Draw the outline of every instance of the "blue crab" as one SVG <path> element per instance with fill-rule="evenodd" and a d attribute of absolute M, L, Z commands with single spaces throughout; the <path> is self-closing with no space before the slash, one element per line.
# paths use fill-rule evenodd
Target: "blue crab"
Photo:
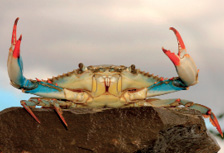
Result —
<path fill-rule="evenodd" d="M 35 115 L 32 110 L 32 107 L 38 106 L 47 107 L 53 107 L 66 127 L 68 126 L 62 114 L 63 113 L 62 108 L 93 107 L 110 107 L 114 108 L 121 107 L 139 107 L 143 106 L 164 107 L 177 107 L 181 105 L 193 109 L 200 111 L 204 117 L 209 117 L 211 122 L 217 129 L 219 133 L 223 136 L 220 126 L 216 117 L 210 108 L 200 104 L 194 103 L 190 101 L 182 99 L 168 99 L 162 100 L 151 97 L 187 89 L 191 86 L 197 84 L 198 80 L 198 70 L 193 60 L 187 52 L 183 41 L 179 33 L 175 28 L 171 27 L 170 30 L 172 30 L 176 36 L 178 43 L 178 53 L 177 55 L 163 48 L 162 49 L 163 51 L 173 63 L 179 76 L 174 78 L 166 79 L 147 73 L 135 68 L 135 64 L 128 67 L 121 65 L 122 66 L 111 65 L 85 66 L 81 63 L 79 64 L 79 68 L 65 74 L 45 80 L 35 79 L 37 80 L 28 79 L 23 76 L 23 66 L 20 54 L 20 46 L 22 38 L 22 34 L 17 41 L 16 33 L 18 18 L 15 21 L 12 34 L 11 46 L 9 50 L 7 67 L 8 65 L 8 72 L 11 83 L 15 88 L 21 89 L 24 93 L 28 93 L 36 95 L 41 97 L 33 97 L 28 100 L 21 100 L 21 104 L 36 121 L 40 123 L 39 119 Z"/>

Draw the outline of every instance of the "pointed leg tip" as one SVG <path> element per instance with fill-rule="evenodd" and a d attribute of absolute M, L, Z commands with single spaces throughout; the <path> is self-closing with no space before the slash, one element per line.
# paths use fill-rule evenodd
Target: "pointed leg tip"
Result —
<path fill-rule="evenodd" d="M 223 133 L 221 129 L 222 128 L 217 128 L 217 130 L 220 134 L 223 139 Z"/>
<path fill-rule="evenodd" d="M 211 112 L 210 117 L 210 122 L 211 122 L 213 126 L 215 126 L 217 130 L 220 134 L 223 139 L 223 133 L 221 129 L 220 125 L 216 117 L 213 112 Z"/>
<path fill-rule="evenodd" d="M 220 127 L 221 126 L 217 127 L 216 127 L 218 132 L 219 132 L 222 138 L 223 138 L 223 133 Z"/>
<path fill-rule="evenodd" d="M 63 116 L 61 110 L 61 108 L 55 105 L 54 106 L 55 110 L 58 115 L 65 126 L 67 130 L 68 126 L 68 125 Z"/>
<path fill-rule="evenodd" d="M 32 116 L 39 124 L 41 124 L 40 120 L 35 116 L 36 117 Z"/>
<path fill-rule="evenodd" d="M 30 106 L 29 108 L 23 100 L 21 103 L 21 104 L 30 115 L 40 124 L 41 122 L 39 120 L 30 108 Z"/>

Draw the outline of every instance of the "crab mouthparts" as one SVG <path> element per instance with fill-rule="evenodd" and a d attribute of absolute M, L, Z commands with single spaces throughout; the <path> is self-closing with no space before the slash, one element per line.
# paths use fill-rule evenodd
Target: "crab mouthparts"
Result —
<path fill-rule="evenodd" d="M 110 78 L 106 78 L 104 79 L 105 89 L 107 93 L 109 90 L 109 89 L 111 82 Z"/>

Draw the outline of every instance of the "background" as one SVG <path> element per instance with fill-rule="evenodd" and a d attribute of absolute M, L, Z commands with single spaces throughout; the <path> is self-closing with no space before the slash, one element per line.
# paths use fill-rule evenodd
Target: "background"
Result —
<path fill-rule="evenodd" d="M 15 1 L 9 0 L 0 2 L 0 75 L 0 110 L 14 106 L 20 106 L 20 100 L 27 99 L 33 95 L 28 95 L 10 86 L 7 71 L 7 59 L 10 43 L 13 24 L 16 17 L 20 17 L 18 27 L 17 36 L 23 33 L 23 39 L 21 45 L 21 54 L 23 58 L 24 70 L 24 75 L 28 78 L 38 78 L 43 79 L 70 71 L 77 68 L 79 62 L 83 62 L 86 66 L 91 65 L 104 64 L 129 65 L 134 64 L 142 70 L 165 77 L 170 77 L 177 76 L 175 69 L 171 61 L 162 52 L 161 47 L 163 47 L 177 53 L 177 42 L 173 32 L 168 29 L 173 25 L 180 33 L 185 43 L 188 53 L 191 55 L 200 71 L 199 76 L 199 83 L 188 90 L 159 97 L 162 98 L 184 98 L 207 106 L 211 108 L 216 115 L 220 114 L 224 112 L 224 107 L 223 103 L 224 95 L 224 83 L 223 79 L 224 71 L 224 51 L 223 47 L 224 35 L 224 1 L 220 0 L 185 0 L 181 1 L 175 0 L 162 0 L 158 1 L 142 0 L 117 1 L 89 0 L 63 1 L 53 0 L 33 2 L 26 0 Z M 224 143 L 218 138 L 219 144 L 224 148 Z M 224 129 L 224 121 L 220 119 L 220 124 Z M 211 124 L 207 124 L 208 128 L 212 128 Z M 219 153 L 224 153 L 223 148 Z"/>

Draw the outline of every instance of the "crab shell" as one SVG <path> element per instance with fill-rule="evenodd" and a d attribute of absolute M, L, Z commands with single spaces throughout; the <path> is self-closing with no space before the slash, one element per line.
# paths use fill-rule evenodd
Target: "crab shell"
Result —
<path fill-rule="evenodd" d="M 134 65 L 129 66 L 131 67 L 109 65 L 90 66 L 86 67 L 79 63 L 79 69 L 73 71 L 53 78 L 44 82 L 52 82 L 50 83 L 56 85 L 59 87 L 63 88 L 65 94 L 58 98 L 69 100 L 78 103 L 83 103 L 93 107 L 119 107 L 131 101 L 136 100 L 142 100 L 146 99 L 147 95 L 147 88 L 159 82 L 162 78 L 157 77 L 136 69 Z M 51 95 L 48 95 L 49 98 L 52 98 Z"/>

